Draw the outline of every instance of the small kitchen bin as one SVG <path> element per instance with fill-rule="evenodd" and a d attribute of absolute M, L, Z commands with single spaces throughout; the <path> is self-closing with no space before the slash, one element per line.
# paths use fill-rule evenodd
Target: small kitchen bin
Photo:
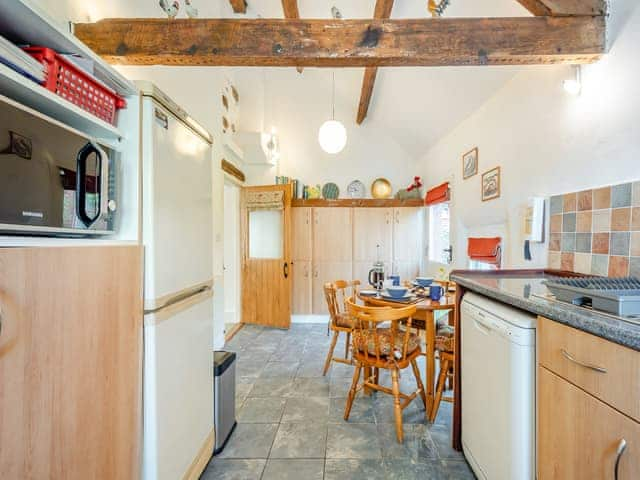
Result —
<path fill-rule="evenodd" d="M 220 453 L 224 448 L 228 440 L 236 425 L 235 408 L 235 394 L 236 380 L 235 369 L 236 355 L 234 352 L 214 351 L 214 421 L 215 437 L 214 454 Z"/>
<path fill-rule="evenodd" d="M 126 107 L 126 101 L 90 75 L 51 49 L 43 47 L 25 47 L 25 51 L 46 67 L 46 80 L 43 86 L 56 94 L 106 122 L 115 125 L 116 121 L 116 114 L 118 110 Z"/>

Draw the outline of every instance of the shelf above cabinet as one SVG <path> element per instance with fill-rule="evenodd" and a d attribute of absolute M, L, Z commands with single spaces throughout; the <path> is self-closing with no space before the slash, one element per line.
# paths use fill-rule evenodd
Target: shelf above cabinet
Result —
<path fill-rule="evenodd" d="M 334 200 L 320 199 L 295 199 L 291 202 L 293 207 L 313 207 L 317 208 L 328 207 L 347 207 L 385 208 L 404 207 L 420 207 L 425 205 L 423 199 L 411 199 L 407 200 L 391 199 L 338 199 Z"/>
<path fill-rule="evenodd" d="M 98 139 L 118 140 L 123 137 L 122 133 L 114 126 L 83 110 L 75 105 L 38 84 L 26 78 L 4 65 L 0 63 L 0 94 L 12 99 L 39 112 Z"/>

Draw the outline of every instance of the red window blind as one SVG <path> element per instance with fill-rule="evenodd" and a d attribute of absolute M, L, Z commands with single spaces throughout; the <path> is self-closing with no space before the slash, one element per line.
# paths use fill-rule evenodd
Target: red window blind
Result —
<path fill-rule="evenodd" d="M 425 200 L 425 205 L 429 206 L 445 202 L 449 200 L 449 181 L 442 184 L 429 190 L 426 195 Z"/>
<path fill-rule="evenodd" d="M 492 238 L 468 238 L 468 255 L 471 260 L 495 265 L 499 265 L 501 260 L 501 237 L 496 237 Z"/>

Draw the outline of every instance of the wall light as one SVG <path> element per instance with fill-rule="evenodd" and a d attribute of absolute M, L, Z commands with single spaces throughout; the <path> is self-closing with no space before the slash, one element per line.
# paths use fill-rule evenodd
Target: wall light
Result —
<path fill-rule="evenodd" d="M 572 95 L 580 95 L 582 87 L 581 76 L 581 66 L 576 64 L 573 68 L 575 77 L 573 78 L 563 80 L 563 87 L 566 92 Z"/>

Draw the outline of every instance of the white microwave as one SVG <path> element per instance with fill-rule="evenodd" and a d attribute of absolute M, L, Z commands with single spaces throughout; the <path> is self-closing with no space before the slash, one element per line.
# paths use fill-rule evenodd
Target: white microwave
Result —
<path fill-rule="evenodd" d="M 76 130 L 6 98 L 0 96 L 0 232 L 7 234 L 63 236 L 105 235 L 114 233 L 117 208 L 117 169 L 115 152 L 86 135 Z"/>

